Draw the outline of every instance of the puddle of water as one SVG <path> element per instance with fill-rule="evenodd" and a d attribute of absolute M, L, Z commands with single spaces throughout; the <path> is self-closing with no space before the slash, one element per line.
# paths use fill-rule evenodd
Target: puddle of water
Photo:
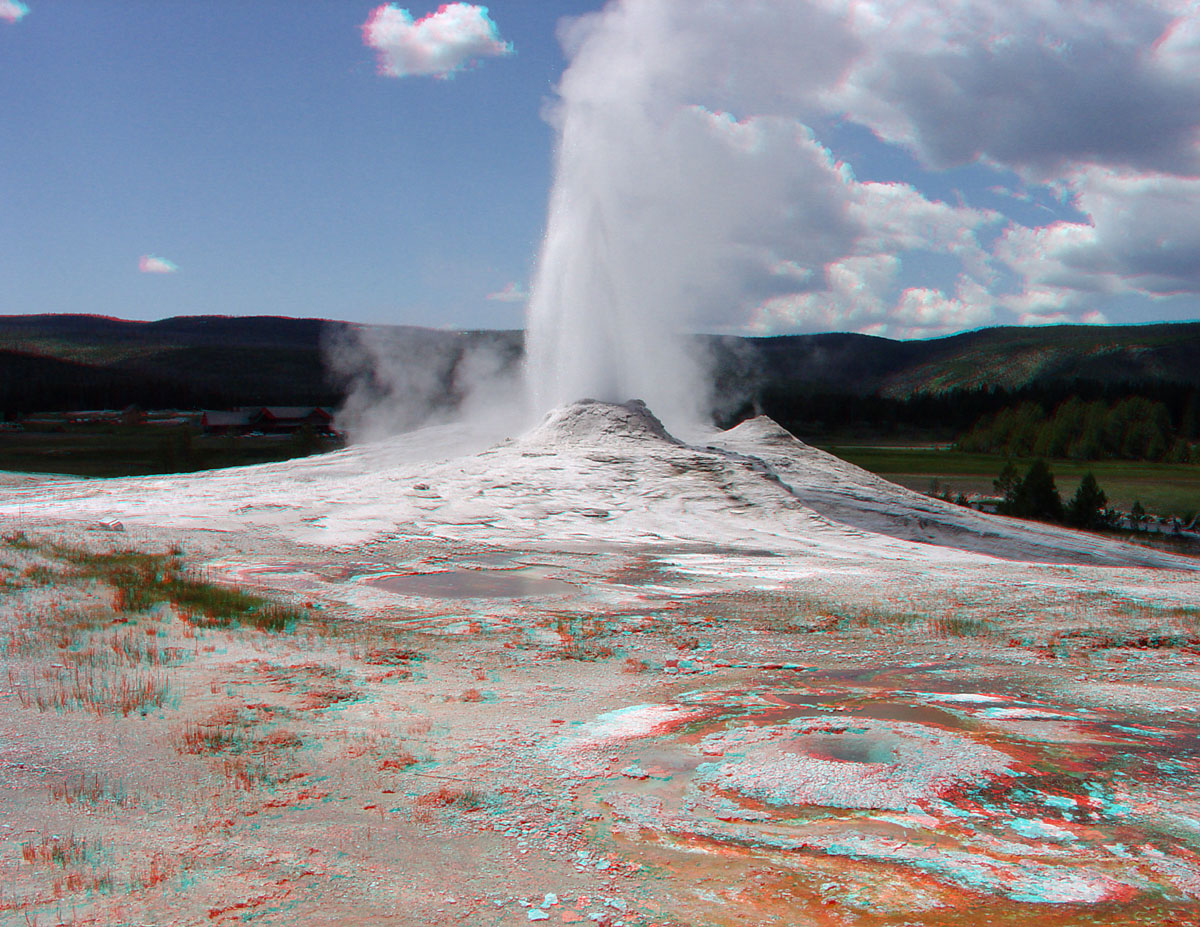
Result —
<path fill-rule="evenodd" d="M 795 692 L 788 692 L 773 694 L 773 697 L 786 704 L 802 707 L 821 705 L 837 704 L 843 702 L 852 697 L 850 693 L 843 691 L 832 693 L 821 693 L 805 691 Z"/>
<path fill-rule="evenodd" d="M 937 707 L 917 704 L 907 704 L 902 702 L 872 701 L 857 707 L 848 708 L 848 714 L 857 714 L 877 720 L 910 722 L 925 725 L 931 725 L 958 731 L 973 731 L 979 728 L 977 724 L 968 719 Z"/>
<path fill-rule="evenodd" d="M 515 571 L 453 570 L 444 572 L 417 574 L 387 574 L 374 576 L 363 580 L 367 585 L 401 595 L 448 599 L 479 598 L 507 598 L 569 594 L 575 591 L 574 585 L 563 581 L 525 575 Z"/>
<path fill-rule="evenodd" d="M 874 764 L 889 764 L 897 762 L 897 742 L 894 738 L 862 736 L 850 733 L 836 734 L 831 733 L 810 735 L 800 738 L 796 743 L 784 746 L 784 752 L 810 755 L 820 759 L 849 763 Z"/>

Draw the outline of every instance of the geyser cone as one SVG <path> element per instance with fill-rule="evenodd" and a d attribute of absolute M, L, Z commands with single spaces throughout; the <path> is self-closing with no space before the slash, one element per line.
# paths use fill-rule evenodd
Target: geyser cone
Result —
<path fill-rule="evenodd" d="M 681 446 L 682 442 L 669 433 L 661 421 L 642 400 L 632 399 L 621 404 L 591 399 L 584 399 L 552 409 L 540 424 L 524 436 L 523 441 L 554 446 L 620 442 L 648 442 Z"/>

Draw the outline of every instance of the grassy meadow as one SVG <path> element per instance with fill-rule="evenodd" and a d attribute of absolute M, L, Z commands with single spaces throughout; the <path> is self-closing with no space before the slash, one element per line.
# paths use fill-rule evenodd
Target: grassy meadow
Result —
<path fill-rule="evenodd" d="M 1091 470 L 1114 508 L 1127 511 L 1137 499 L 1150 514 L 1182 517 L 1200 512 L 1200 465 L 1148 462 L 1051 460 L 1050 465 L 1064 502 L 1074 494 L 1083 476 Z M 993 481 L 1004 466 L 1006 459 L 999 455 L 960 452 L 948 448 L 930 445 L 898 447 L 839 444 L 825 445 L 822 449 L 880 476 L 920 492 L 943 491 L 994 495 Z M 1032 459 L 1015 459 L 1014 464 L 1022 474 L 1031 463 Z"/>
<path fill-rule="evenodd" d="M 114 477 L 190 471 L 273 462 L 316 452 L 336 449 L 343 445 L 330 439 L 307 439 L 286 435 L 238 436 L 203 436 L 183 428 L 168 429 L 151 426 L 75 426 L 63 432 L 0 432 L 0 470 L 52 473 L 94 477 Z"/>

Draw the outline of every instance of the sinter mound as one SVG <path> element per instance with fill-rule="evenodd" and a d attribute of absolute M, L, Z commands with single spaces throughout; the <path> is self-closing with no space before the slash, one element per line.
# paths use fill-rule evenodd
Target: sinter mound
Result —
<path fill-rule="evenodd" d="M 678 446 L 684 444 L 667 432 L 662 423 L 642 400 L 633 399 L 621 404 L 584 399 L 550 411 L 540 424 L 520 439 L 526 443 L 556 446 L 587 444 L 606 444 L 614 441 L 663 442 Z"/>

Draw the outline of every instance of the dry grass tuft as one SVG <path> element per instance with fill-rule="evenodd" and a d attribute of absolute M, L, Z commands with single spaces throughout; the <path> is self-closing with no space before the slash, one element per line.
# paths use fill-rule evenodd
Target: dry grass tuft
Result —
<path fill-rule="evenodd" d="M 473 789 L 444 785 L 434 791 L 418 796 L 416 800 L 417 807 L 425 809 L 442 808 L 452 808 L 467 813 L 479 810 L 487 804 L 487 798 L 484 792 Z"/>
<path fill-rule="evenodd" d="M 92 666 L 77 666 L 70 668 L 61 666 L 44 669 L 40 680 L 24 677 L 18 682 L 10 668 L 10 682 L 23 708 L 35 707 L 41 712 L 89 709 L 99 716 L 117 713 L 124 717 L 135 713 L 145 715 L 151 710 L 162 707 L 169 691 L 169 682 L 165 673 L 102 673 Z"/>
<path fill-rule="evenodd" d="M 378 767 L 379 771 L 399 771 L 418 764 L 420 760 L 413 754 L 403 747 L 398 747 L 379 760 Z"/>
<path fill-rule="evenodd" d="M 91 860 L 101 852 L 102 846 L 99 840 L 90 841 L 71 834 L 64 837 L 53 835 L 45 835 L 38 841 L 21 844 L 21 855 L 23 860 L 34 865 L 43 864 L 62 868 Z"/>
<path fill-rule="evenodd" d="M 60 782 L 52 782 L 48 787 L 52 801 L 62 801 L 69 805 L 84 804 L 92 806 L 105 805 L 112 805 L 122 808 L 131 808 L 134 804 L 121 783 L 111 781 L 108 777 L 97 774 L 80 773 L 78 776 L 70 777 Z"/>
<path fill-rule="evenodd" d="M 928 620 L 931 633 L 940 638 L 990 637 L 993 633 L 993 626 L 989 621 L 963 616 L 942 616 Z"/>
<path fill-rule="evenodd" d="M 417 651 L 398 647 L 371 647 L 363 657 L 363 662 L 369 665 L 396 666 L 407 665 L 422 659 L 423 655 Z"/>
<path fill-rule="evenodd" d="M 557 651 L 557 655 L 561 658 L 589 662 L 593 662 L 611 658 L 615 652 L 613 647 L 599 642 L 590 641 L 588 642 L 573 642 Z"/>
<path fill-rule="evenodd" d="M 81 548 L 57 545 L 50 548 L 50 553 L 73 568 L 77 578 L 102 580 L 113 589 L 113 610 L 124 615 L 143 612 L 162 602 L 169 602 L 192 622 L 200 625 L 225 627 L 235 623 L 269 631 L 284 630 L 306 617 L 304 613 L 243 590 L 215 583 L 208 574 L 185 570 L 177 548 L 163 554 L 124 550 L 98 553 Z"/>

